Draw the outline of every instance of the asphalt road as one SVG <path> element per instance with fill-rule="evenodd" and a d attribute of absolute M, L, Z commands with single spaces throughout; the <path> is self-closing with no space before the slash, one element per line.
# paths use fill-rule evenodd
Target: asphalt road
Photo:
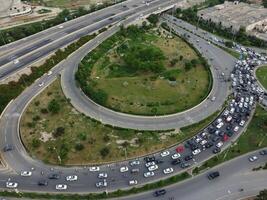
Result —
<path fill-rule="evenodd" d="M 160 130 L 183 127 L 195 123 L 199 122 L 220 109 L 229 93 L 228 89 L 229 85 L 226 81 L 232 70 L 236 59 L 216 46 L 208 44 L 206 41 L 190 33 L 187 33 L 191 36 L 189 40 L 198 50 L 204 57 L 208 59 L 211 69 L 213 81 L 213 86 L 209 98 L 203 101 L 202 103 L 187 111 L 175 114 L 162 116 L 154 116 L 150 117 L 146 116 L 138 116 L 116 112 L 97 104 L 84 95 L 84 94 L 77 85 L 74 75 L 82 58 L 96 46 L 91 46 L 85 51 L 75 54 L 75 59 L 70 59 L 67 61 L 66 68 L 63 70 L 61 78 L 61 83 L 63 91 L 66 97 L 71 100 L 71 104 L 80 112 L 85 114 L 85 115 L 100 121 L 105 124 L 121 127 L 144 130 Z M 178 27 L 174 27 L 177 33 L 183 35 L 186 31 Z M 212 97 L 216 97 L 215 101 L 211 101 Z"/>
<path fill-rule="evenodd" d="M 62 25 L 54 27 L 7 45 L 0 47 L 0 68 L 0 81 L 17 72 L 37 61 L 45 57 L 58 49 L 63 47 L 83 36 L 91 34 L 103 28 L 116 23 L 137 13 L 141 13 L 146 10 L 155 7 L 164 7 L 164 3 L 173 4 L 178 1 L 174 0 L 170 1 L 166 0 L 153 0 L 148 6 L 140 0 L 131 0 L 112 6 L 90 14 L 78 18 L 62 24 Z"/>
<path fill-rule="evenodd" d="M 252 171 L 252 169 L 260 166 L 264 166 L 267 160 L 267 156 L 259 156 L 258 152 L 254 152 L 238 158 L 225 163 L 217 167 L 211 169 L 202 174 L 182 183 L 179 183 L 165 188 L 167 191 L 166 195 L 159 197 L 153 197 L 153 190 L 145 193 L 130 197 L 120 198 L 126 200 L 136 200 L 143 199 L 150 200 L 154 199 L 163 200 L 167 200 L 173 198 L 172 200 L 230 200 L 234 200 L 243 199 L 243 198 L 257 195 L 259 191 L 265 189 L 267 186 L 267 170 Z M 220 171 L 220 177 L 213 180 L 208 180 L 207 174 L 214 171 Z M 259 158 L 256 162 L 252 163 L 248 161 L 248 157 L 256 154 Z M 240 191 L 241 188 L 245 191 Z"/>

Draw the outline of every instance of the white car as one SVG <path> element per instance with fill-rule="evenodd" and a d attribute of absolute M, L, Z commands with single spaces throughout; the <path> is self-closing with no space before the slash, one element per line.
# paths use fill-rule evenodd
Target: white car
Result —
<path fill-rule="evenodd" d="M 158 165 L 153 165 L 149 167 L 148 168 L 149 171 L 154 171 L 158 169 Z"/>
<path fill-rule="evenodd" d="M 227 116 L 229 113 L 228 109 L 227 111 L 226 109 L 223 114 L 225 116 Z"/>
<path fill-rule="evenodd" d="M 69 181 L 77 181 L 78 180 L 78 176 L 76 175 L 70 175 L 66 177 L 66 180 Z"/>
<path fill-rule="evenodd" d="M 96 183 L 96 187 L 100 188 L 101 187 L 107 187 L 107 182 L 104 178 L 104 180 Z"/>
<path fill-rule="evenodd" d="M 235 126 L 234 130 L 236 133 L 239 129 L 239 126 Z"/>
<path fill-rule="evenodd" d="M 61 29 L 65 27 L 63 25 L 59 25 L 58 28 Z"/>
<path fill-rule="evenodd" d="M 100 167 L 96 166 L 92 166 L 94 167 L 90 167 L 89 170 L 91 172 L 95 172 L 100 170 Z"/>
<path fill-rule="evenodd" d="M 199 143 L 202 145 L 205 145 L 207 142 L 207 140 L 203 140 Z"/>
<path fill-rule="evenodd" d="M 9 188 L 17 188 L 18 187 L 18 183 L 14 182 L 6 182 L 6 187 Z"/>
<path fill-rule="evenodd" d="M 242 128 L 245 124 L 245 120 L 241 120 L 241 122 L 239 124 Z"/>
<path fill-rule="evenodd" d="M 44 85 L 44 82 L 42 82 L 38 84 L 40 88 L 41 87 Z"/>
<path fill-rule="evenodd" d="M 138 160 L 132 160 L 134 161 L 130 161 L 130 164 L 131 166 L 140 165 L 140 161 Z"/>
<path fill-rule="evenodd" d="M 230 122 L 232 120 L 232 116 L 229 115 L 226 120 L 228 122 Z"/>
<path fill-rule="evenodd" d="M 32 175 L 32 172 L 30 171 L 22 171 L 21 174 L 21 176 L 28 177 Z"/>
<path fill-rule="evenodd" d="M 252 156 L 248 158 L 250 162 L 253 162 L 257 160 L 259 158 L 256 156 Z"/>
<path fill-rule="evenodd" d="M 157 164 L 153 161 L 151 162 L 149 162 L 144 165 L 147 167 Z"/>
<path fill-rule="evenodd" d="M 148 171 L 150 172 L 145 172 L 144 175 L 145 179 L 146 178 L 154 176 L 154 172 L 152 171 L 153 172 Z"/>
<path fill-rule="evenodd" d="M 65 184 L 57 184 L 56 186 L 56 190 L 66 190 L 67 189 L 67 185 Z"/>
<path fill-rule="evenodd" d="M 169 167 L 171 168 L 167 168 L 163 170 L 163 172 L 164 174 L 168 174 L 173 173 L 174 169 L 173 171 L 173 168 Z"/>
<path fill-rule="evenodd" d="M 225 123 L 221 122 L 216 126 L 218 130 L 219 129 L 224 125 L 224 124 Z"/>
<path fill-rule="evenodd" d="M 164 157 L 170 155 L 170 152 L 168 151 L 165 151 L 161 152 L 160 156 L 161 154 L 161 157 Z"/>
<path fill-rule="evenodd" d="M 126 166 L 124 166 L 120 168 L 120 172 L 123 173 L 128 171 L 128 167 Z"/>
<path fill-rule="evenodd" d="M 48 71 L 47 75 L 49 76 L 52 75 L 52 71 Z"/>
<path fill-rule="evenodd" d="M 191 154 L 196 155 L 198 154 L 202 151 L 199 149 L 197 149 L 191 152 L 193 153 Z"/>
<path fill-rule="evenodd" d="M 107 178 L 108 176 L 108 174 L 106 173 L 100 173 L 98 176 L 98 178 Z"/>
<path fill-rule="evenodd" d="M 16 58 L 13 62 L 14 64 L 18 64 L 19 62 L 18 58 L 17 60 Z"/>
<path fill-rule="evenodd" d="M 218 148 L 222 147 L 223 146 L 223 142 L 222 141 L 216 144 L 217 149 Z"/>
<path fill-rule="evenodd" d="M 129 185 L 137 185 L 138 184 L 137 180 L 130 180 L 129 183 Z"/>
<path fill-rule="evenodd" d="M 176 153 L 172 155 L 172 159 L 175 159 L 173 160 L 180 158 L 182 156 L 178 153 Z"/>

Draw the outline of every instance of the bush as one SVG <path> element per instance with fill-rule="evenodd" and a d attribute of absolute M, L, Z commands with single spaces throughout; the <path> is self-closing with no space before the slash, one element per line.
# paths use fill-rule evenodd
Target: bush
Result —
<path fill-rule="evenodd" d="M 58 100 L 53 99 L 53 100 L 49 102 L 48 106 L 48 110 L 54 114 L 58 113 L 60 109 L 60 104 L 56 101 Z"/>
<path fill-rule="evenodd" d="M 39 139 L 33 138 L 32 141 L 32 147 L 35 148 L 36 148 L 40 147 L 41 143 Z"/>
<path fill-rule="evenodd" d="M 58 127 L 53 133 L 53 135 L 54 137 L 58 137 L 62 136 L 65 132 L 65 128 L 63 127 Z"/>
<path fill-rule="evenodd" d="M 100 151 L 100 153 L 103 158 L 107 156 L 110 152 L 109 148 L 107 147 L 103 147 Z"/>
<path fill-rule="evenodd" d="M 158 23 L 159 21 L 159 16 L 155 14 L 151 14 L 147 19 L 148 21 L 154 25 Z"/>
<path fill-rule="evenodd" d="M 84 149 L 84 145 L 82 143 L 78 143 L 75 145 L 75 149 L 78 151 L 80 151 Z"/>

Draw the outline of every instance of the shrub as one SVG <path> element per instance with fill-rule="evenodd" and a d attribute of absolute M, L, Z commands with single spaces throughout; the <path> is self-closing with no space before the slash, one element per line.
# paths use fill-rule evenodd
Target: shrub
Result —
<path fill-rule="evenodd" d="M 65 132 L 65 128 L 63 127 L 58 127 L 53 133 L 53 135 L 54 137 L 58 137 L 62 136 Z"/>
<path fill-rule="evenodd" d="M 78 151 L 80 151 L 84 149 L 84 145 L 82 143 L 78 143 L 75 145 L 75 149 Z"/>
<path fill-rule="evenodd" d="M 56 101 L 58 100 L 53 99 L 53 100 L 49 102 L 48 106 L 48 110 L 54 114 L 58 113 L 60 109 L 60 104 Z"/>
<path fill-rule="evenodd" d="M 100 151 L 100 153 L 102 157 L 106 157 L 110 152 L 109 148 L 107 147 L 103 147 Z"/>

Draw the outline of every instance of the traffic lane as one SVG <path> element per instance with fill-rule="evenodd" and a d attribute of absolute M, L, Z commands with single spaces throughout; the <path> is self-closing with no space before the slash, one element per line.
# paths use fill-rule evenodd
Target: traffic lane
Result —
<path fill-rule="evenodd" d="M 82 20 L 73 20 L 69 22 L 72 22 L 71 26 L 64 27 L 64 23 L 56 27 L 63 27 L 61 28 L 56 28 L 56 30 L 50 34 L 43 35 L 42 37 L 38 37 L 38 40 L 41 40 L 41 44 L 42 43 L 50 43 L 56 40 L 64 37 L 71 33 L 72 33 L 84 27 L 86 27 L 100 21 L 108 18 L 116 14 L 124 12 L 130 9 L 135 10 L 140 6 L 145 5 L 139 1 L 140 2 L 135 2 L 135 4 L 129 4 L 129 7 L 123 4 L 124 5 L 119 5 L 110 9 L 104 12 L 105 8 L 97 12 L 97 15 L 94 13 L 78 18 Z M 16 49 L 15 49 L 11 52 L 2 56 L 0 56 L 0 66 L 4 65 L 4 64 L 8 63 L 10 57 L 15 53 L 17 58 L 18 57 L 27 53 L 27 51 L 23 49 L 21 50 L 19 46 L 20 45 L 16 45 Z M 31 44 L 27 46 L 27 49 L 37 49 L 38 43 L 39 42 L 33 43 L 34 39 L 31 39 L 30 43 Z M 24 44 L 27 39 L 28 38 L 23 39 Z M 25 49 L 25 44 L 21 47 Z M 47 42 L 42 41 L 43 40 L 47 40 Z M 73 21 L 79 21 L 75 23 Z M 150 5 L 154 5 L 153 3 Z M 34 36 L 29 36 L 32 37 Z"/>
<path fill-rule="evenodd" d="M 125 9 L 136 7 L 135 5 L 140 5 L 142 1 L 140 0 L 130 0 L 123 2 L 94 12 L 80 17 L 79 18 L 60 24 L 64 28 L 60 29 L 56 26 L 50 28 L 43 31 L 30 36 L 6 45 L 0 47 L 1 52 L 13 50 L 24 47 L 29 43 L 35 42 L 38 40 L 45 38 L 48 36 L 56 37 L 52 35 L 55 34 L 59 32 L 63 32 L 73 26 L 75 26 L 78 24 L 82 24 L 92 20 L 93 19 L 107 13 L 117 13 L 124 10 Z"/>
<path fill-rule="evenodd" d="M 253 152 L 249 154 L 235 159 L 227 162 L 217 167 L 213 168 L 202 174 L 192 178 L 182 183 L 180 183 L 166 187 L 167 193 L 164 197 L 156 197 L 156 199 L 161 199 L 165 199 L 169 197 L 174 197 L 174 200 L 194 200 L 205 199 L 210 200 L 219 199 L 223 197 L 223 199 L 231 199 L 227 198 L 234 192 L 232 191 L 237 191 L 237 193 L 240 188 L 244 188 L 245 191 L 255 187 L 261 185 L 261 187 L 266 187 L 267 181 L 267 172 L 263 170 L 264 171 L 253 172 L 252 168 L 264 165 L 266 162 L 266 157 L 260 156 L 256 162 L 252 163 L 248 162 L 248 157 L 258 153 Z M 155 199 L 153 195 L 153 190 L 145 193 L 130 197 L 125 197 L 120 199 L 136 200 L 139 199 Z M 211 181 L 207 178 L 208 173 L 214 171 L 220 171 L 220 177 L 215 179 Z M 251 180 L 255 181 L 252 184 Z M 225 198 L 228 193 L 229 196 Z M 228 192 L 230 189 L 230 195 Z"/>
<path fill-rule="evenodd" d="M 58 48 L 62 47 L 63 46 L 59 46 L 55 47 L 55 44 L 62 43 L 66 45 L 68 41 L 69 43 L 77 39 L 82 36 L 86 35 L 96 30 L 104 27 L 110 24 L 110 23 L 114 23 L 131 15 L 136 12 L 142 12 L 148 9 L 149 8 L 151 8 L 156 9 L 154 8 L 159 6 L 157 5 L 165 5 L 161 2 L 157 1 L 152 4 L 152 2 L 148 8 L 148 6 L 144 6 L 135 8 L 135 10 L 131 10 L 127 12 L 123 13 L 118 16 L 118 15 L 111 20 L 109 19 L 104 20 L 106 21 L 101 21 L 97 24 L 94 24 L 91 26 L 85 29 L 83 33 L 77 33 L 73 35 L 70 35 L 63 40 L 57 41 L 52 44 L 52 45 L 45 48 L 42 48 L 41 51 L 37 52 L 33 55 L 32 54 L 27 56 L 27 55 L 22 58 L 20 62 L 15 64 L 13 63 L 8 64 L 1 68 L 0 69 L 0 80 L 2 80 L 13 73 L 19 71 L 20 69 L 21 68 L 30 64 L 37 59 L 41 58 L 49 54 L 47 52 L 51 53 L 52 52 Z M 88 28 L 91 30 L 92 31 L 88 31 Z"/>

